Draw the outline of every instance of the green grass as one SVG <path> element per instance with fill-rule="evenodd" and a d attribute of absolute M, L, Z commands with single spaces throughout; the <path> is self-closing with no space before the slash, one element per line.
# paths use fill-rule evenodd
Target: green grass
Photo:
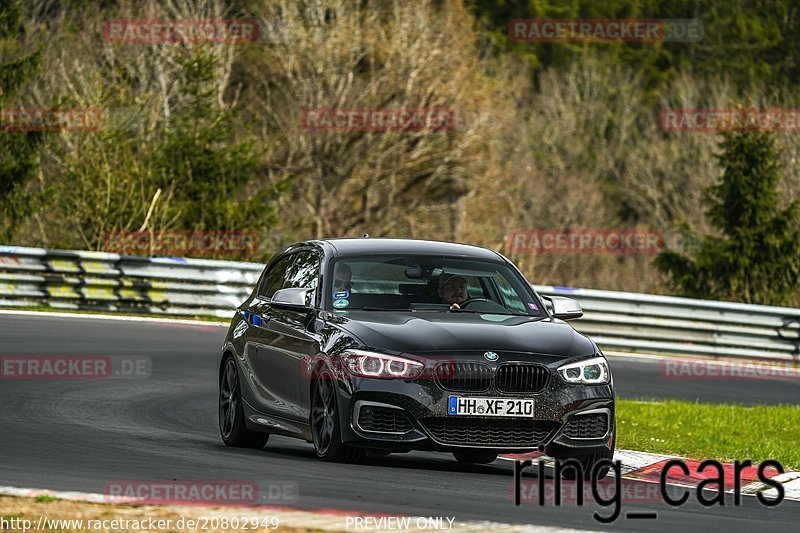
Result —
<path fill-rule="evenodd" d="M 616 405 L 617 425 L 617 448 L 641 451 L 699 459 L 715 459 L 726 462 L 751 459 L 754 463 L 769 459 L 777 460 L 787 469 L 800 470 L 800 406 L 793 405 L 761 406 L 750 407 L 737 405 L 707 404 L 671 400 L 661 401 L 618 400 Z"/>
<path fill-rule="evenodd" d="M 39 503 L 46 503 L 50 502 L 55 501 L 58 499 L 54 497 L 53 496 L 44 494 L 40 494 L 35 497 L 35 501 Z"/>

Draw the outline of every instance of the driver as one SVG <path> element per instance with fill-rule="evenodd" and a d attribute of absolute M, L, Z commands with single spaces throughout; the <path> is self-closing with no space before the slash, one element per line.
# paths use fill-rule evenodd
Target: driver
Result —
<path fill-rule="evenodd" d="M 438 293 L 443 303 L 450 304 L 450 309 L 460 309 L 460 304 L 468 299 L 467 284 L 466 279 L 459 275 L 451 275 L 441 279 L 439 284 Z"/>
<path fill-rule="evenodd" d="M 346 291 L 350 292 L 352 288 L 352 271 L 349 265 L 345 263 L 337 263 L 333 283 L 333 288 L 334 292 Z"/>

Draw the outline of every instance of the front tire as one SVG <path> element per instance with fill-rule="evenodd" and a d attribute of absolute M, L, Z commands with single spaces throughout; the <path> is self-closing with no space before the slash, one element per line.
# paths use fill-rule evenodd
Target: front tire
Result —
<path fill-rule="evenodd" d="M 337 403 L 334 376 L 328 370 L 322 370 L 312 389 L 310 421 L 314 446 L 317 456 L 324 461 L 337 462 L 357 462 L 362 460 L 366 454 L 365 449 L 349 446 L 343 443 L 341 437 L 339 412 Z"/>
<path fill-rule="evenodd" d="M 219 392 L 219 422 L 220 432 L 223 442 L 228 446 L 250 448 L 263 448 L 267 442 L 269 435 L 265 433 L 250 430 L 246 427 L 240 383 L 236 364 L 232 356 L 228 355 L 225 359 L 220 377 Z"/>

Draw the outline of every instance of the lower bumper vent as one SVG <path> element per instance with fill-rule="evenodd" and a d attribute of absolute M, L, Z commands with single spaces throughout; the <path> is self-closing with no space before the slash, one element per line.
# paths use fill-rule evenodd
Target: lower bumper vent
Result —
<path fill-rule="evenodd" d="M 410 431 L 414 428 L 407 417 L 401 410 L 385 407 L 369 405 L 362 405 L 359 410 L 357 424 L 362 430 L 371 432 L 392 433 L 405 433 Z"/>
<path fill-rule="evenodd" d="M 592 413 L 594 414 L 577 415 L 572 418 L 566 425 L 562 433 L 569 438 L 578 439 L 594 439 L 603 438 L 608 431 L 609 425 L 609 418 L 607 413 Z"/>

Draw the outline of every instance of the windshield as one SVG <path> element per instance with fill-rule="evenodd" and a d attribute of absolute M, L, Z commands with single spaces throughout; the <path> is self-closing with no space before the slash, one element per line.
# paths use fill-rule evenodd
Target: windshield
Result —
<path fill-rule="evenodd" d="M 339 259 L 332 264 L 333 276 L 328 276 L 326 309 L 339 310 L 360 310 L 373 311 L 402 310 L 436 312 L 469 312 L 534 316 L 545 316 L 540 303 L 530 290 L 526 290 L 523 280 L 504 264 L 487 261 L 440 256 L 365 256 Z"/>

